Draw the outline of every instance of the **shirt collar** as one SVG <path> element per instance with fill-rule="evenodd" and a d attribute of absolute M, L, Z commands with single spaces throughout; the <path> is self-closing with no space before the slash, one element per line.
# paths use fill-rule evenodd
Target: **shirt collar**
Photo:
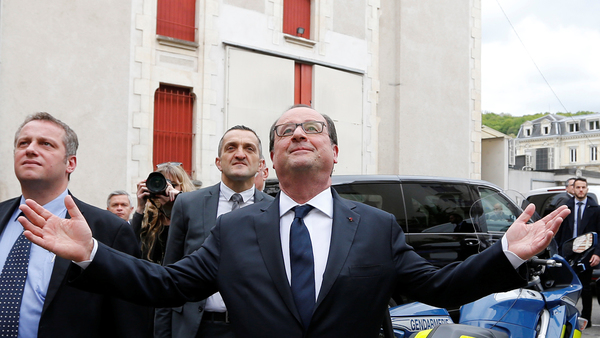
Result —
<path fill-rule="evenodd" d="M 68 194 L 68 189 L 64 189 L 66 190 L 53 200 L 42 206 L 54 215 L 56 215 L 63 218 L 66 214 L 66 207 L 64 203 L 64 199 Z M 17 208 L 15 212 L 14 219 L 19 215 L 21 211 Z M 25 197 L 21 196 L 20 204 L 25 204 Z"/>
<path fill-rule="evenodd" d="M 583 205 L 586 205 L 587 203 L 587 196 L 584 200 L 580 201 L 577 199 L 575 199 L 575 204 L 577 205 L 579 203 L 583 203 Z"/>
<path fill-rule="evenodd" d="M 330 186 L 324 190 L 306 203 L 304 204 L 309 204 L 320 211 L 326 215 L 330 218 L 333 218 L 333 199 Z M 280 217 L 287 213 L 294 207 L 299 204 L 292 199 L 282 191 L 280 193 L 280 200 L 279 204 L 280 210 Z"/>
<path fill-rule="evenodd" d="M 231 197 L 235 192 L 221 181 L 220 184 L 220 192 L 224 198 L 228 201 L 232 198 Z M 239 193 L 242 197 L 243 198 L 243 202 L 245 203 L 254 196 L 254 191 L 255 187 L 253 186 L 249 189 Z"/>

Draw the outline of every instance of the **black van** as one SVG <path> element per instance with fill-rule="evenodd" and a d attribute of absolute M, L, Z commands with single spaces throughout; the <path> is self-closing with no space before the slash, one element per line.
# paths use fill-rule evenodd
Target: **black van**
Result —
<path fill-rule="evenodd" d="M 487 248 L 502 237 L 504 233 L 522 211 L 500 188 L 486 181 L 438 177 L 411 176 L 355 175 L 336 175 L 332 177 L 333 187 L 342 197 L 367 204 L 394 214 L 398 223 L 406 234 L 407 243 L 413 246 L 418 253 L 435 265 L 440 267 L 455 261 L 462 260 Z M 277 180 L 267 180 L 265 191 L 274 196 L 279 190 Z"/>

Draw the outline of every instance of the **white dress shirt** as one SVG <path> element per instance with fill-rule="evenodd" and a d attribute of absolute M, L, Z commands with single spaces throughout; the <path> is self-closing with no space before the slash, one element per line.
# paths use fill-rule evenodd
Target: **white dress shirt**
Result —
<path fill-rule="evenodd" d="M 230 212 L 234 202 L 230 200 L 235 191 L 228 187 L 222 182 L 220 184 L 220 192 L 217 213 L 217 217 Z M 225 312 L 226 308 L 225 304 L 220 293 L 218 292 L 208 297 L 205 306 L 205 310 L 211 312 Z M 254 193 L 255 189 L 254 186 L 250 189 L 239 193 L 243 198 L 243 202 L 239 204 L 240 209 L 254 203 Z"/>
<path fill-rule="evenodd" d="M 309 232 L 313 249 L 314 262 L 315 290 L 315 296 L 317 299 L 320 290 L 327 262 L 331 239 L 333 219 L 333 201 L 331 189 L 327 188 L 305 204 L 315 207 L 303 219 L 306 226 Z M 289 246 L 291 225 L 293 221 L 295 213 L 291 209 L 299 204 L 294 201 L 281 190 L 279 203 L 280 217 L 280 231 L 282 250 L 285 268 L 288 280 L 291 286 L 291 276 L 290 253 Z"/>

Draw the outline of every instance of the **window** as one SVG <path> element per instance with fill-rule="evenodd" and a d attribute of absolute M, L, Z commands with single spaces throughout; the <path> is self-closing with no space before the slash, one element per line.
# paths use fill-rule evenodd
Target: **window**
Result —
<path fill-rule="evenodd" d="M 196 0 L 158 0 L 157 7 L 157 34 L 178 39 L 190 41 L 195 41 L 195 11 L 195 4 Z"/>
<path fill-rule="evenodd" d="M 599 120 L 595 120 L 593 121 L 588 121 L 588 130 L 599 130 L 600 128 L 600 122 Z"/>
<path fill-rule="evenodd" d="M 526 137 L 530 137 L 532 133 L 532 128 L 530 127 L 525 127 L 524 129 L 524 133 Z"/>
<path fill-rule="evenodd" d="M 597 161 L 597 146 L 593 145 L 594 146 L 590 146 L 590 161 Z"/>
<path fill-rule="evenodd" d="M 283 33 L 310 39 L 311 13 L 311 0 L 283 0 L 283 8 L 284 14 L 283 23 Z"/>
<path fill-rule="evenodd" d="M 577 162 L 577 148 L 575 147 L 573 147 L 569 149 L 569 154 L 570 162 L 573 163 Z"/>
<path fill-rule="evenodd" d="M 299 63 L 295 63 L 295 71 L 294 104 L 305 104 L 311 106 L 312 96 L 312 65 L 305 64 Z"/>
<path fill-rule="evenodd" d="M 549 133 L 550 127 L 548 126 L 543 126 L 542 129 L 542 135 L 548 135 Z"/>
<path fill-rule="evenodd" d="M 165 85 L 161 85 L 155 94 L 154 118 L 153 159 L 154 165 L 166 162 L 181 162 L 184 169 L 191 175 L 193 131 L 192 133 L 193 119 L 193 107 L 194 99 L 190 89 Z"/>
<path fill-rule="evenodd" d="M 569 132 L 578 132 L 579 130 L 579 124 L 576 122 L 571 122 L 573 123 L 568 123 L 568 128 Z"/>

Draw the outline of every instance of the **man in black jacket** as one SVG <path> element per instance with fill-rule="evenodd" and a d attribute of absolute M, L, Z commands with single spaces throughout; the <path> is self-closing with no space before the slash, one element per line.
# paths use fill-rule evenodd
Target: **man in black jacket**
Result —
<path fill-rule="evenodd" d="M 115 298 L 82 291 L 66 285 L 66 274 L 70 261 L 60 258 L 36 245 L 31 243 L 22 269 L 27 272 L 21 279 L 21 283 L 12 281 L 8 284 L 16 287 L 10 291 L 0 285 L 0 302 L 13 290 L 17 306 L 2 305 L 4 312 L 12 311 L 12 315 L 0 316 L 0 330 L 13 332 L 21 337 L 149 337 L 151 314 L 148 309 Z M 0 203 L 0 266 L 4 267 L 0 281 L 3 281 L 15 256 L 23 228 L 17 220 L 20 213 L 19 206 L 27 199 L 34 200 L 58 216 L 69 218 L 64 202 L 65 197 L 70 194 L 67 188 L 70 175 L 76 167 L 77 136 L 69 126 L 47 113 L 38 113 L 27 118 L 15 134 L 14 169 L 21 186 L 22 196 Z M 89 205 L 73 198 L 89 225 L 94 237 L 106 245 L 139 258 L 140 254 L 133 232 L 127 223 L 109 212 Z"/>
<path fill-rule="evenodd" d="M 600 233 L 600 208 L 594 199 L 588 197 L 588 192 L 587 179 L 579 177 L 574 180 L 573 186 L 574 188 L 574 197 L 570 198 L 566 204 L 571 211 L 570 215 L 566 217 L 561 228 L 555 238 L 559 246 L 562 247 L 563 243 L 571 238 L 579 236 L 585 233 L 592 232 Z M 591 326 L 592 303 L 592 290 L 590 286 L 593 268 L 600 263 L 600 246 L 597 246 L 589 262 L 586 263 L 586 270 L 578 275 L 583 285 L 582 298 L 583 311 L 581 316 L 589 320 L 588 325 Z"/>

